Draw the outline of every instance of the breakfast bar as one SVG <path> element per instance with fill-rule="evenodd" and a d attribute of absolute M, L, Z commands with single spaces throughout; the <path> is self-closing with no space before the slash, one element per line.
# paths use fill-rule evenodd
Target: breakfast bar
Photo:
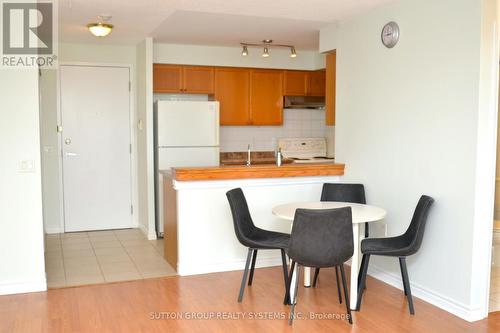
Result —
<path fill-rule="evenodd" d="M 247 251 L 238 241 L 235 236 L 232 218 L 226 196 L 228 190 L 239 187 L 243 189 L 255 224 L 260 228 L 290 233 L 290 223 L 278 218 L 272 214 L 272 207 L 291 202 L 315 201 L 319 200 L 323 183 L 331 183 L 340 182 L 344 172 L 344 164 L 325 163 L 303 164 L 290 163 L 279 167 L 271 164 L 245 166 L 241 165 L 223 165 L 218 167 L 174 168 L 170 171 L 162 171 L 164 194 L 163 198 L 164 218 L 165 257 L 181 276 L 225 271 L 238 270 L 244 267 Z M 275 251 L 262 251 L 257 260 L 256 267 L 263 267 L 281 265 L 281 256 Z"/>

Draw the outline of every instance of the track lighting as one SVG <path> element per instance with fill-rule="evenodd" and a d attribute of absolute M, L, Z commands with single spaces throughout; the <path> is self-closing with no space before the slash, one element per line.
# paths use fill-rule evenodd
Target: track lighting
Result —
<path fill-rule="evenodd" d="M 295 46 L 291 45 L 279 44 L 272 44 L 273 40 L 269 39 L 265 39 L 260 43 L 251 43 L 241 42 L 240 45 L 242 46 L 242 50 L 241 55 L 243 56 L 247 56 L 248 54 L 248 47 L 263 47 L 263 50 L 262 57 L 266 58 L 270 56 L 269 50 L 274 47 L 287 48 L 289 48 L 291 53 L 290 52 L 290 57 L 292 58 L 296 58 L 297 56 Z"/>
<path fill-rule="evenodd" d="M 265 46 L 263 50 L 262 58 L 263 57 L 269 57 L 269 51 L 267 46 Z"/>

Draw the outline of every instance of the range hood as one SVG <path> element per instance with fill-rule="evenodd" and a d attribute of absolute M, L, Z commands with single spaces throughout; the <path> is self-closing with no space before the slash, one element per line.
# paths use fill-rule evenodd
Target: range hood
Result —
<path fill-rule="evenodd" d="M 325 107 L 325 98 L 322 96 L 284 96 L 284 109 L 319 109 L 323 110 Z"/>

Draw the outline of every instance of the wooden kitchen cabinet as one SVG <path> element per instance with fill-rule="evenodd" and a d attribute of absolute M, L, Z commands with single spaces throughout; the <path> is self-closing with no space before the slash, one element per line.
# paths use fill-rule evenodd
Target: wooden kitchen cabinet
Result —
<path fill-rule="evenodd" d="M 310 71 L 306 71 L 286 70 L 284 73 L 284 96 L 325 96 L 325 77 L 326 75 L 325 70 Z"/>
<path fill-rule="evenodd" d="M 214 67 L 198 66 L 183 66 L 183 93 L 204 94 L 214 94 Z"/>
<path fill-rule="evenodd" d="M 283 71 L 273 70 L 251 70 L 250 89 L 250 113 L 252 124 L 260 126 L 265 125 L 282 125 L 283 121 Z"/>
<path fill-rule="evenodd" d="M 306 96 L 308 92 L 309 80 L 309 71 L 304 71 L 286 70 L 284 73 L 284 96 Z"/>
<path fill-rule="evenodd" d="M 318 71 L 313 71 L 308 73 L 309 75 L 309 88 L 307 92 L 307 95 L 312 96 L 325 96 L 326 84 L 326 70 L 316 70 Z"/>
<path fill-rule="evenodd" d="M 214 71 L 213 67 L 203 66 L 185 66 L 179 65 L 153 64 L 153 92 L 158 93 L 180 93 L 203 94 L 214 94 Z"/>
<path fill-rule="evenodd" d="M 336 52 L 334 51 L 326 55 L 326 90 L 325 99 L 326 125 L 332 126 L 335 125 L 335 114 L 336 92 Z"/>
<path fill-rule="evenodd" d="M 183 84 L 182 73 L 182 66 L 172 65 L 157 64 L 153 64 L 153 92 L 158 93 L 180 93 L 182 89 Z"/>
<path fill-rule="evenodd" d="M 251 124 L 250 111 L 250 70 L 238 68 L 215 68 L 215 100 L 219 101 L 220 105 L 220 125 L 226 125 L 239 126 Z"/>

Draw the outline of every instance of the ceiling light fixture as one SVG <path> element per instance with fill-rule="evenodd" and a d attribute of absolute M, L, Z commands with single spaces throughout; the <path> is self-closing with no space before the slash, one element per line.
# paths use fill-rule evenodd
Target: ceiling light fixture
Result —
<path fill-rule="evenodd" d="M 270 56 L 269 50 L 272 48 L 276 47 L 281 48 L 289 48 L 291 52 L 290 57 L 292 58 L 296 58 L 297 56 L 296 50 L 294 46 L 293 45 L 277 44 L 272 44 L 273 40 L 269 39 L 265 39 L 260 43 L 253 43 L 241 42 L 240 44 L 243 48 L 241 53 L 243 57 L 248 55 L 248 47 L 263 47 L 263 51 L 262 56 L 266 58 Z"/>
<path fill-rule="evenodd" d="M 247 56 L 248 54 L 248 49 L 246 45 L 243 45 L 243 49 L 241 55 L 243 56 Z"/>
<path fill-rule="evenodd" d="M 98 22 L 94 23 L 89 23 L 87 26 L 91 34 L 97 37 L 104 37 L 110 34 L 114 26 L 112 24 L 106 23 L 111 17 L 112 16 L 107 16 L 101 15 L 96 18 L 98 18 Z"/>

